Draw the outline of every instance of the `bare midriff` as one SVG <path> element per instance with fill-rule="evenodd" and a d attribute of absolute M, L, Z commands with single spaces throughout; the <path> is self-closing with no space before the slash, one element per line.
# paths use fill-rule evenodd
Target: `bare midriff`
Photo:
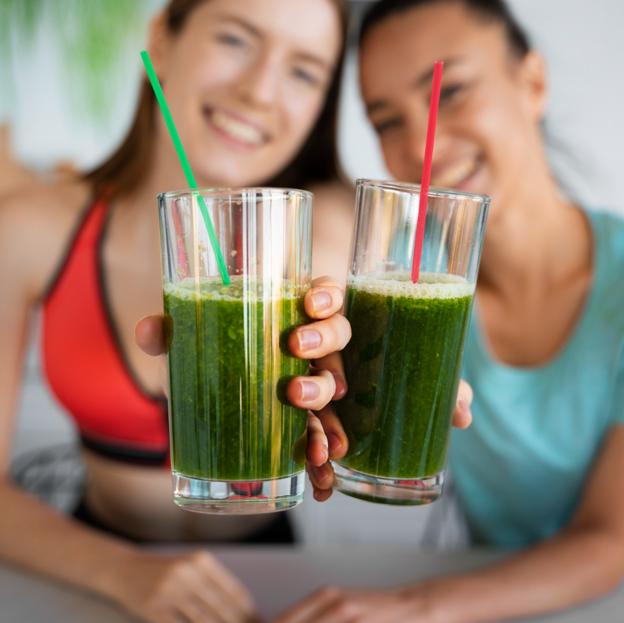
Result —
<path fill-rule="evenodd" d="M 84 449 L 82 455 L 87 472 L 86 503 L 90 511 L 98 520 L 115 531 L 140 540 L 153 541 L 232 541 L 243 539 L 267 525 L 275 518 L 271 515 L 229 516 L 223 517 L 185 512 L 173 503 L 170 471 L 162 467 L 151 467 L 139 466 L 108 459 Z"/>

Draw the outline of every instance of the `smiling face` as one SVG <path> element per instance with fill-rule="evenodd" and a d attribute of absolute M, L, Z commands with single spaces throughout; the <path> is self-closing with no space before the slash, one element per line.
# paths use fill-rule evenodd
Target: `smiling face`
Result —
<path fill-rule="evenodd" d="M 423 6 L 392 15 L 372 27 L 364 39 L 360 55 L 360 75 L 362 91 L 369 117 L 379 137 L 386 164 L 392 175 L 401 181 L 419 182 L 421 178 L 433 64 L 440 59 L 445 61 L 431 181 L 432 185 L 492 195 L 494 205 L 504 203 L 515 195 L 541 159 L 542 144 L 539 126 L 544 106 L 544 74 L 542 61 L 534 52 L 521 59 L 511 51 L 503 25 L 482 19 L 464 7 L 461 2 L 443 2 Z"/>
<path fill-rule="evenodd" d="M 159 76 L 184 146 L 196 176 L 201 183 L 235 187 L 262 183 L 276 174 L 297 154 L 321 111 L 341 47 L 341 26 L 337 6 L 330 0 L 210 0 L 203 3 L 190 14 L 179 33 L 167 34 L 164 24 L 153 38 L 153 52 Z M 160 117 L 158 131 L 161 142 L 169 140 Z"/>

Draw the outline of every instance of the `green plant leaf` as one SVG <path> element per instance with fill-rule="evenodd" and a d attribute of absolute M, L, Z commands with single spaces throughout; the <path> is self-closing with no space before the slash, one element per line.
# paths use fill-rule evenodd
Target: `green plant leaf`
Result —
<path fill-rule="evenodd" d="M 144 36 L 147 19 L 154 9 L 163 4 L 161 0 L 0 0 L 0 53 L 8 59 L 10 68 L 12 59 L 33 44 L 41 26 L 45 27 L 46 35 L 58 46 L 63 62 L 63 74 L 61 78 L 75 110 L 99 122 L 108 121 L 111 95 L 118 85 L 116 71 L 129 60 L 122 55 L 136 43 L 136 57 L 131 60 L 139 64 L 138 52 L 144 45 Z"/>

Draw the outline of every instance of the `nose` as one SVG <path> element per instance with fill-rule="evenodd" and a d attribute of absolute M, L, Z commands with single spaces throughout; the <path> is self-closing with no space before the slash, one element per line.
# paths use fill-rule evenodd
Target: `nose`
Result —
<path fill-rule="evenodd" d="M 239 94 L 242 99 L 253 106 L 260 108 L 267 108 L 274 104 L 278 93 L 280 81 L 279 70 L 276 61 L 266 54 L 259 57 L 256 62 L 249 66 L 241 80 L 239 87 Z"/>
<path fill-rule="evenodd" d="M 404 146 L 403 144 L 404 153 L 404 157 L 412 163 L 412 165 L 417 165 L 419 170 L 422 168 L 426 142 L 427 122 L 426 118 L 414 110 L 406 120 L 405 125 Z"/>
<path fill-rule="evenodd" d="M 408 118 L 406 125 L 406 130 L 404 144 L 404 156 L 411 164 L 412 168 L 417 171 L 419 178 L 423 168 L 426 145 L 427 131 L 428 121 L 426 113 L 420 114 L 416 112 Z M 438 123 L 435 129 L 435 137 L 433 157 L 434 161 L 439 161 L 446 150 L 447 141 L 443 126 L 438 118 Z"/>

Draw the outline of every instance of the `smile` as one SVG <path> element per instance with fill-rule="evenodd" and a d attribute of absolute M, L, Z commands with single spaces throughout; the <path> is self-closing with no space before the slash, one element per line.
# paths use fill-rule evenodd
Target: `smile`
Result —
<path fill-rule="evenodd" d="M 253 124 L 246 121 L 240 117 L 232 115 L 221 110 L 208 109 L 204 109 L 203 113 L 212 127 L 221 135 L 225 138 L 241 146 L 250 147 L 257 147 L 267 142 L 268 138 L 265 132 Z"/>
<path fill-rule="evenodd" d="M 481 163 L 481 158 L 468 158 L 460 161 L 444 169 L 441 173 L 434 176 L 431 181 L 433 185 L 438 186 L 452 188 L 458 188 L 473 177 L 480 167 Z"/>

